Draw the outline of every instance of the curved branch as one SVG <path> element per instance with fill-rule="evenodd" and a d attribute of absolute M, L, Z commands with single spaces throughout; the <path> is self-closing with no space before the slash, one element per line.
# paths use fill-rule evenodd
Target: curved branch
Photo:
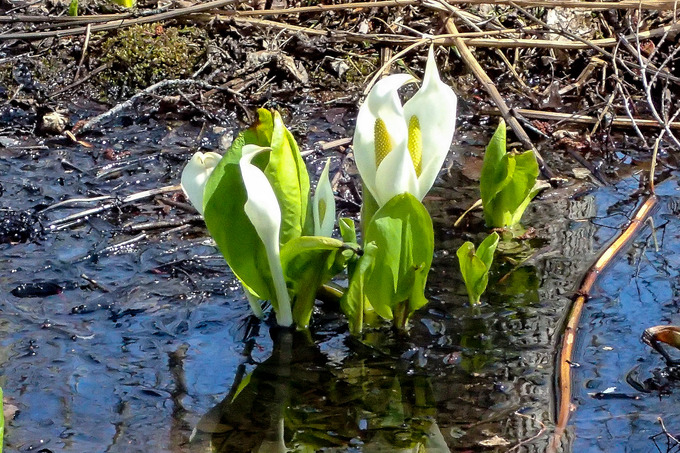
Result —
<path fill-rule="evenodd" d="M 573 349 L 581 313 L 584 305 L 590 296 L 590 292 L 597 278 L 618 253 L 642 228 L 646 219 L 650 214 L 657 201 L 657 197 L 652 193 L 637 210 L 635 215 L 626 228 L 600 255 L 595 263 L 586 274 L 578 291 L 578 295 L 571 308 L 563 336 L 558 364 L 559 370 L 557 396 L 559 396 L 559 404 L 557 408 L 557 418 L 555 431 L 547 451 L 556 452 L 567 425 L 571 411 L 571 366 L 573 354 Z"/>

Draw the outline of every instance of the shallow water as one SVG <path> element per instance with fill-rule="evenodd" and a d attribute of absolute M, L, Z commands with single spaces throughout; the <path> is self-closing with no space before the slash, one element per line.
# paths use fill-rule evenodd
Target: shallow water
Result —
<path fill-rule="evenodd" d="M 588 303 L 584 311 L 575 359 L 581 366 L 575 370 L 575 389 L 574 400 L 577 407 L 573 420 L 573 450 L 578 451 L 657 451 L 649 437 L 662 433 L 659 417 L 671 433 L 677 433 L 680 428 L 680 415 L 677 410 L 680 397 L 677 386 L 671 381 L 663 396 L 659 391 L 640 393 L 626 379 L 628 375 L 636 376 L 638 382 L 663 384 L 659 377 L 666 367 L 662 357 L 641 341 L 640 337 L 645 328 L 654 326 L 680 323 L 680 315 L 678 310 L 680 255 L 679 183 L 674 177 L 657 187 L 658 205 L 653 216 L 658 246 L 657 251 L 650 225 L 646 227 L 611 269 L 604 273 L 593 290 L 593 297 Z M 615 386 L 615 393 L 624 395 L 611 399 L 595 399 L 592 394 Z M 667 451 L 665 435 L 660 435 L 657 440 L 662 451 Z M 671 441 L 670 445 L 677 449 L 677 444 Z"/>
<path fill-rule="evenodd" d="M 519 246 L 507 260 L 498 260 L 482 306 L 469 308 L 454 252 L 464 239 L 481 240 L 482 225 L 477 214 L 462 231 L 451 227 L 457 215 L 475 199 L 475 183 L 460 174 L 457 161 L 426 202 L 436 222 L 436 256 L 429 282 L 431 304 L 415 316 L 409 339 L 378 330 L 363 344 L 348 336 L 344 321 L 330 310 L 320 310 L 311 338 L 253 324 L 246 301 L 201 226 L 149 230 L 145 236 L 122 230 L 126 225 L 188 217 L 181 209 L 150 200 L 112 209 L 79 224 L 38 235 L 33 242 L 1 245 L 0 382 L 8 403 L 20 409 L 6 429 L 6 451 L 208 452 L 211 441 L 223 451 L 279 451 L 281 433 L 286 446 L 297 451 L 409 451 L 420 442 L 433 451 L 505 451 L 526 440 L 518 451 L 544 451 L 552 427 L 554 355 L 562 321 L 585 268 L 634 210 L 636 198 L 630 199 L 638 184 L 634 177 L 600 190 L 584 183 L 574 184 L 533 203 L 524 221 L 537 229 L 537 236 Z M 644 378 L 663 363 L 638 340 L 644 327 L 678 321 L 672 298 L 677 295 L 678 233 L 676 182 L 661 185 L 662 199 L 654 221 L 663 232 L 658 253 L 649 245 L 649 227 L 603 277 L 581 323 L 575 380 L 577 409 L 563 446 L 566 451 L 611 451 L 626 438 L 641 452 L 653 447 L 648 436 L 659 431 L 655 417 L 666 414 L 669 427 L 679 422 L 672 412 L 675 395 L 660 400 L 651 393 L 638 400 L 595 400 L 587 394 L 613 385 L 629 393 L 623 377 L 637 363 Z M 151 123 L 107 130 L 100 136 L 87 138 L 95 146 L 91 149 L 52 140 L 47 150 L 0 149 L 1 207 L 21 211 L 75 197 L 130 193 L 178 183 L 181 164 L 196 150 L 199 125 Z M 317 140 L 343 137 L 347 132 L 303 111 L 293 121 L 311 128 L 303 149 L 312 148 Z M 210 129 L 199 139 L 203 150 L 217 148 L 219 135 Z M 87 207 L 53 210 L 41 218 L 42 225 Z M 120 169 L 104 158 L 107 147 L 122 158 Z M 314 169 L 322 161 L 318 153 L 307 159 Z"/>

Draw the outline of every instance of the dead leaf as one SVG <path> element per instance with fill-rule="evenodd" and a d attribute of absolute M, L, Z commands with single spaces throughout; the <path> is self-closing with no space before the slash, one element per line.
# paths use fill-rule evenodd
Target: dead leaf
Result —
<path fill-rule="evenodd" d="M 497 435 L 494 435 L 494 436 L 488 439 L 478 442 L 479 445 L 486 447 L 493 447 L 506 446 L 510 444 L 511 443 L 507 440 Z"/>

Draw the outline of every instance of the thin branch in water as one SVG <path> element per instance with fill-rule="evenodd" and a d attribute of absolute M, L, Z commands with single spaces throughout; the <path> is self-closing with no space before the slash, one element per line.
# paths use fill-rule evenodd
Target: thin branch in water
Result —
<path fill-rule="evenodd" d="M 181 190 L 181 186 L 176 185 L 146 190 L 132 194 L 122 199 L 108 203 L 73 214 L 63 218 L 52 221 L 47 224 L 46 229 L 51 230 L 70 222 L 84 219 L 90 216 L 98 214 L 114 207 L 148 198 L 165 193 L 177 191 Z"/>
<path fill-rule="evenodd" d="M 514 446 L 508 449 L 506 453 L 509 453 L 518 450 L 522 446 L 527 444 L 537 439 L 543 435 L 547 429 L 545 424 L 540 420 L 535 417 L 530 416 L 523 414 L 517 411 L 513 414 L 531 420 L 532 420 L 538 423 L 541 427 L 538 433 L 528 438 L 521 441 Z"/>
<path fill-rule="evenodd" d="M 203 223 L 203 216 L 199 215 L 193 215 L 185 218 L 168 220 L 153 222 L 147 222 L 136 224 L 127 225 L 123 226 L 122 231 L 128 234 L 142 231 L 143 232 L 156 229 L 162 229 L 199 223 Z"/>
<path fill-rule="evenodd" d="M 78 132 L 86 132 L 93 129 L 103 122 L 108 120 L 114 117 L 121 112 L 133 106 L 135 102 L 143 97 L 150 95 L 156 91 L 166 88 L 179 88 L 195 86 L 200 88 L 209 89 L 215 89 L 220 90 L 221 88 L 202 81 L 189 79 L 173 79 L 161 81 L 150 86 L 136 94 L 124 102 L 118 104 L 109 110 L 89 120 L 78 129 Z"/>

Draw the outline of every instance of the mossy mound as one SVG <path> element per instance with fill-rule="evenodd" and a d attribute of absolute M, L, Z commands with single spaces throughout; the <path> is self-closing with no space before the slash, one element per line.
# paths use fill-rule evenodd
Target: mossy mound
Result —
<path fill-rule="evenodd" d="M 100 80 L 106 92 L 105 97 L 114 99 L 128 96 L 136 91 L 147 87 L 162 80 L 188 77 L 193 73 L 205 52 L 205 32 L 194 27 L 166 28 L 159 24 L 146 24 L 129 27 L 103 42 L 101 63 L 109 65 L 107 69 L 101 73 Z"/>

